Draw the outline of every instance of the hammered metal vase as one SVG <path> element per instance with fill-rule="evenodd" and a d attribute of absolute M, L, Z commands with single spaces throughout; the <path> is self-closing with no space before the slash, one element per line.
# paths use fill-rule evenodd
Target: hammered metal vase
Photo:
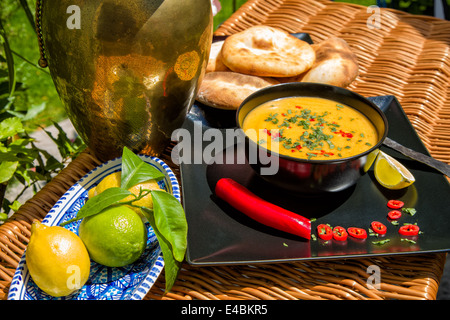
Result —
<path fill-rule="evenodd" d="M 100 160 L 105 161 L 121 155 L 124 145 L 134 151 L 156 156 L 160 154 L 170 141 L 172 132 L 183 124 L 186 115 L 194 100 L 207 63 L 212 39 L 213 19 L 210 0 L 39 0 L 36 13 L 43 54 L 47 62 L 54 83 L 70 119 L 81 138 Z"/>

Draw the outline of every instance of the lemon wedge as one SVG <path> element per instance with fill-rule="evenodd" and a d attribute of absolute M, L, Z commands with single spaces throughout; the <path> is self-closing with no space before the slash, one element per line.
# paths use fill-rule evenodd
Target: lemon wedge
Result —
<path fill-rule="evenodd" d="M 384 187 L 390 189 L 401 189 L 409 186 L 415 182 L 415 178 L 408 169 L 395 159 L 387 154 L 379 150 L 375 163 L 374 172 L 376 180 Z"/>
<path fill-rule="evenodd" d="M 375 161 L 380 150 L 379 149 L 375 149 L 367 156 L 367 160 L 363 168 L 364 172 L 367 172 Z"/>

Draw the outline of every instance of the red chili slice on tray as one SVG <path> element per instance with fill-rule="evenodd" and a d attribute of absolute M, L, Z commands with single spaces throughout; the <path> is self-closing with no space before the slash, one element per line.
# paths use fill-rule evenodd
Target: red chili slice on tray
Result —
<path fill-rule="evenodd" d="M 333 234 L 332 230 L 330 226 L 326 224 L 319 224 L 317 227 L 317 231 L 319 238 L 326 241 L 330 240 L 333 236 Z"/>
<path fill-rule="evenodd" d="M 348 235 L 346 229 L 340 226 L 335 226 L 337 227 L 334 227 L 332 232 L 333 234 L 333 239 L 334 239 L 338 241 L 344 241 L 347 239 Z"/>
<path fill-rule="evenodd" d="M 409 225 L 405 225 L 399 228 L 399 232 L 401 235 L 410 236 L 418 235 L 418 234 L 420 230 L 419 226 L 412 224 L 407 224 Z"/>
<path fill-rule="evenodd" d="M 376 233 L 381 235 L 386 234 L 387 231 L 387 227 L 382 223 L 377 221 L 373 221 L 371 224 L 371 229 Z"/>
<path fill-rule="evenodd" d="M 404 202 L 403 202 L 399 200 L 389 200 L 387 204 L 388 207 L 392 209 L 399 209 L 403 207 L 404 206 Z"/>
<path fill-rule="evenodd" d="M 349 227 L 347 230 L 349 235 L 355 238 L 359 239 L 363 239 L 367 238 L 367 233 L 365 229 L 361 228 L 353 227 Z"/>
<path fill-rule="evenodd" d="M 402 215 L 401 211 L 397 210 L 391 210 L 388 214 L 389 219 L 394 220 L 399 219 Z"/>

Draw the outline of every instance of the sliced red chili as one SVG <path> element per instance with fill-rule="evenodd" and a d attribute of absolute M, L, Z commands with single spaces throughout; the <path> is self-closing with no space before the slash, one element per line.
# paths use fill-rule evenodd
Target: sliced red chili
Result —
<path fill-rule="evenodd" d="M 337 226 L 333 228 L 333 239 L 337 240 L 338 241 L 344 241 L 347 239 L 348 235 L 346 229 L 340 226 Z"/>
<path fill-rule="evenodd" d="M 392 210 L 388 213 L 388 217 L 392 220 L 395 220 L 400 218 L 402 215 L 401 211 L 397 210 Z"/>
<path fill-rule="evenodd" d="M 399 209 L 403 207 L 404 206 L 404 202 L 403 202 L 399 200 L 389 200 L 387 204 L 388 207 L 392 209 Z"/>
<path fill-rule="evenodd" d="M 347 230 L 349 235 L 355 238 L 359 239 L 363 239 L 367 238 L 367 233 L 365 229 L 361 228 L 353 227 L 349 227 Z"/>
<path fill-rule="evenodd" d="M 332 230 L 330 226 L 326 224 L 319 224 L 317 227 L 317 231 L 319 238 L 320 238 L 327 241 L 331 239 L 333 236 Z"/>
<path fill-rule="evenodd" d="M 382 234 L 380 235 L 386 234 L 387 231 L 387 227 L 382 223 L 377 221 L 373 221 L 371 224 L 371 228 L 375 233 Z"/>
<path fill-rule="evenodd" d="M 405 225 L 399 228 L 399 232 L 401 235 L 410 236 L 418 235 L 420 229 L 419 226 L 412 224 L 407 224 L 409 225 Z"/>

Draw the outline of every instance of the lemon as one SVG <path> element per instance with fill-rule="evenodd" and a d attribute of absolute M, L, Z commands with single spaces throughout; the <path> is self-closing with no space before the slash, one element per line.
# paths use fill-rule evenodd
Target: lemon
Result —
<path fill-rule="evenodd" d="M 46 226 L 36 220 L 32 223 L 30 240 L 26 250 L 26 262 L 30 275 L 37 286 L 42 290 L 51 296 L 58 297 L 69 295 L 82 287 L 88 280 L 90 269 L 90 259 L 86 247 L 78 236 L 74 233 L 60 226 Z"/>
<path fill-rule="evenodd" d="M 379 149 L 375 149 L 367 156 L 367 160 L 363 168 L 364 172 L 367 172 L 370 168 L 374 162 L 380 150 Z"/>
<path fill-rule="evenodd" d="M 121 181 L 121 172 L 115 172 L 113 173 L 108 175 L 100 181 L 100 183 L 95 187 L 89 190 L 88 194 L 89 198 L 91 198 L 101 193 L 105 190 L 112 187 L 120 187 Z"/>
<path fill-rule="evenodd" d="M 408 169 L 395 159 L 387 154 L 381 151 L 379 151 L 378 155 L 375 161 L 374 173 L 377 181 L 383 186 L 389 189 L 401 189 L 409 186 L 415 182 L 415 178 Z"/>
<path fill-rule="evenodd" d="M 121 181 L 121 172 L 117 172 L 110 174 L 104 178 L 100 182 L 96 187 L 89 190 L 88 193 L 88 197 L 91 198 L 109 188 L 114 187 L 120 187 Z M 151 179 L 136 185 L 127 190 L 131 192 L 136 195 L 139 195 L 140 190 L 161 190 L 161 189 L 156 180 Z M 148 195 L 137 201 L 133 202 L 133 205 L 149 207 L 151 210 L 153 207 L 153 203 L 152 198 L 150 193 Z M 132 200 L 134 196 L 130 196 L 121 201 L 123 202 Z M 140 215 L 141 215 L 140 209 L 132 207 L 133 210 Z"/>
<path fill-rule="evenodd" d="M 79 229 L 79 234 L 87 249 L 92 260 L 100 264 L 110 267 L 120 267 L 135 262 L 142 254 L 146 247 L 147 239 L 147 230 L 140 216 L 128 206 L 123 205 L 119 206 L 108 207 L 99 213 L 91 216 L 85 217 L 80 224 Z"/>

